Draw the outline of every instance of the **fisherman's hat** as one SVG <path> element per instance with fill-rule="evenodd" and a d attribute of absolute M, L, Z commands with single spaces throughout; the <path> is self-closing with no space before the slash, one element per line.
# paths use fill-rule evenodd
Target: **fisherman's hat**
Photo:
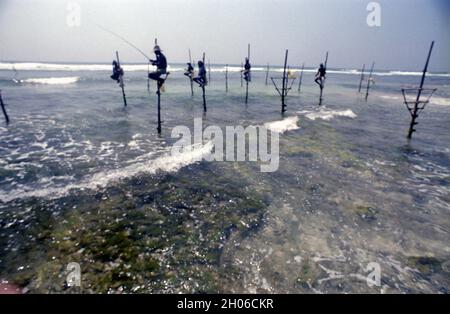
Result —
<path fill-rule="evenodd" d="M 158 46 L 160 45 L 155 45 L 153 50 L 155 51 L 153 52 L 160 51 L 161 51 L 160 47 Z"/>

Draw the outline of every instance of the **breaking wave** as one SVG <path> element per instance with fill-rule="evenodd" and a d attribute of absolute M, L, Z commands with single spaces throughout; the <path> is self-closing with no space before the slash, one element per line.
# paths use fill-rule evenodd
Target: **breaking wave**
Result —
<path fill-rule="evenodd" d="M 329 121 L 335 117 L 341 117 L 356 118 L 357 116 L 353 111 L 349 109 L 340 111 L 335 110 L 321 109 L 320 110 L 314 111 L 306 110 L 297 112 L 300 114 L 311 120 L 313 120 L 320 119 Z"/>
<path fill-rule="evenodd" d="M 109 64 L 66 64 L 44 63 L 4 63 L 0 62 L 0 70 L 36 71 L 106 71 L 110 72 L 112 70 L 112 66 Z M 122 66 L 125 71 L 133 72 L 136 71 L 148 71 L 148 64 L 123 64 Z M 174 67 L 169 65 L 167 70 L 175 72 L 184 71 L 183 67 Z"/>
<path fill-rule="evenodd" d="M 31 78 L 18 81 L 21 83 L 37 84 L 56 85 L 63 85 L 76 83 L 81 78 L 77 77 L 53 77 L 49 78 Z"/>
<path fill-rule="evenodd" d="M 450 98 L 436 97 L 431 97 L 430 102 L 430 104 L 445 106 L 450 106 Z"/>
<path fill-rule="evenodd" d="M 294 117 L 289 117 L 279 121 L 275 121 L 266 123 L 263 125 L 268 129 L 274 132 L 281 133 L 292 130 L 295 130 L 299 128 L 297 124 L 298 122 L 298 116 L 292 116 Z"/>
<path fill-rule="evenodd" d="M 450 98 L 439 97 L 437 96 L 432 96 L 430 100 L 430 104 L 432 105 L 445 106 L 450 106 Z M 403 103 L 403 96 L 399 95 L 381 95 L 380 97 L 384 99 L 391 100 L 395 100 L 395 101 Z"/>
<path fill-rule="evenodd" d="M 149 159 L 145 161 L 145 158 L 139 158 L 139 161 L 122 168 L 99 172 L 76 183 L 72 183 L 62 186 L 51 187 L 36 189 L 29 187 L 19 188 L 9 192 L 0 191 L 0 201 L 5 202 L 9 202 L 13 200 L 32 197 L 38 197 L 50 199 L 58 198 L 69 194 L 73 190 L 93 190 L 105 187 L 111 183 L 141 174 L 155 174 L 159 172 L 174 172 L 188 165 L 197 163 L 210 154 L 214 146 L 211 141 L 201 146 L 191 146 L 192 150 L 184 150 L 183 152 L 176 154 L 167 153 L 154 159 Z M 151 152 L 147 157 L 154 155 Z"/>
<path fill-rule="evenodd" d="M 29 70 L 54 71 L 111 71 L 111 65 L 106 63 L 102 64 L 71 64 L 69 63 L 65 64 L 37 62 L 0 62 L 0 70 L 10 70 L 25 71 Z M 379 76 L 421 76 L 423 72 L 405 71 L 375 71 L 372 75 Z M 123 63 L 123 67 L 125 71 L 148 71 L 148 65 L 143 63 L 142 64 L 130 63 L 132 64 Z M 360 69 L 328 69 L 326 72 L 336 74 L 361 75 Z M 168 71 L 175 72 L 180 72 L 185 70 L 185 64 L 180 63 L 178 64 L 173 64 L 168 66 Z M 226 66 L 215 64 L 211 66 L 211 72 L 225 72 Z M 450 77 L 450 73 L 427 73 L 427 76 L 434 77 Z M 227 67 L 229 72 L 238 72 L 243 69 L 238 65 L 231 65 Z M 277 66 L 270 66 L 270 72 L 283 72 L 283 67 Z M 251 68 L 254 71 L 266 71 L 266 66 L 255 66 Z M 304 73 L 317 73 L 317 68 L 305 68 Z M 296 67 L 290 69 L 292 73 L 301 72 L 300 68 Z"/>

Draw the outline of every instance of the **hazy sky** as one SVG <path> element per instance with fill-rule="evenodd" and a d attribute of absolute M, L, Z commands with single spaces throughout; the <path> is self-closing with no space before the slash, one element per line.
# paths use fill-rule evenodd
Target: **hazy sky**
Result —
<path fill-rule="evenodd" d="M 423 66 L 431 40 L 437 41 L 430 66 L 430 71 L 450 71 L 450 0 L 376 0 L 381 6 L 381 27 L 368 27 L 366 20 L 369 13 L 366 8 L 370 0 L 160 0 L 0 0 L 0 60 L 22 61 L 85 62 L 110 62 L 116 50 L 120 50 L 123 62 L 145 62 L 144 58 L 120 40 L 97 27 L 94 23 L 100 24 L 125 37 L 149 55 L 156 36 L 170 63 L 187 61 L 189 47 L 197 60 L 204 50 L 213 63 L 239 64 L 247 53 L 247 42 L 252 44 L 252 64 L 282 64 L 285 48 L 289 49 L 289 63 L 293 66 L 305 62 L 307 66 L 315 66 L 323 60 L 326 50 L 330 52 L 329 67 L 358 67 L 375 59 L 378 69 L 421 70 Z M 67 5 L 72 2 L 79 3 L 81 10 L 81 26 L 69 27 L 66 21 L 68 14 Z"/>

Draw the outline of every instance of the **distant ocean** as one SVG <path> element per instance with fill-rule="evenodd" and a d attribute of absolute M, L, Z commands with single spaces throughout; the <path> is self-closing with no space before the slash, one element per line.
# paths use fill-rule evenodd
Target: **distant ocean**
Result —
<path fill-rule="evenodd" d="M 75 71 L 111 71 L 111 64 L 101 64 L 91 63 L 87 64 L 77 63 L 51 63 L 29 62 L 0 62 L 0 70 L 9 71 L 7 70 L 36 71 L 62 71 L 66 72 Z M 421 76 L 423 72 L 403 71 L 393 70 L 391 71 L 374 71 L 373 75 L 378 76 Z M 361 75 L 361 69 L 355 69 L 335 68 L 337 69 L 330 68 L 326 71 L 331 74 L 344 74 Z M 134 71 L 148 71 L 148 64 L 124 64 L 123 67 L 126 72 Z M 172 72 L 180 72 L 185 70 L 185 64 L 177 64 L 169 65 L 168 70 Z M 213 64 L 211 67 L 211 72 L 225 72 L 226 68 L 226 64 Z M 450 73 L 433 73 L 429 72 L 428 77 L 450 77 Z M 238 65 L 230 65 L 227 67 L 229 72 L 239 72 L 242 68 Z M 252 67 L 252 71 L 259 72 L 267 70 L 267 66 L 256 65 Z M 269 66 L 271 72 L 283 72 L 283 67 L 281 66 Z M 306 67 L 303 72 L 310 73 L 316 73 L 317 69 Z M 300 72 L 302 67 L 291 67 L 290 69 L 294 72 Z M 369 71 L 366 68 L 366 73 Z"/>
<path fill-rule="evenodd" d="M 206 89 L 208 111 L 204 115 L 200 88 L 195 86 L 195 95 L 191 97 L 189 80 L 183 75 L 184 64 L 172 64 L 162 97 L 162 135 L 156 133 L 156 92 L 154 83 L 147 89 L 147 64 L 125 64 L 125 90 L 129 106 L 124 107 L 120 87 L 110 79 L 111 64 L 12 63 L 0 62 L 0 88 L 11 122 L 8 126 L 0 119 L 0 278 L 31 292 L 66 292 L 65 275 L 67 263 L 76 262 L 82 266 L 82 292 L 265 292 L 379 292 L 448 293 L 450 288 L 449 263 L 450 217 L 450 73 L 429 73 L 424 86 L 438 89 L 420 116 L 411 142 L 406 140 L 410 117 L 402 99 L 401 88 L 418 86 L 421 72 L 375 71 L 368 101 L 357 92 L 360 74 L 358 69 L 328 69 L 323 105 L 318 107 L 319 90 L 313 79 L 316 69 L 305 69 L 300 93 L 298 89 L 299 68 L 290 68 L 297 77 L 287 98 L 287 113 L 280 115 L 280 99 L 270 80 L 265 84 L 266 66 L 255 66 L 249 89 L 249 102 L 244 104 L 245 86 L 241 87 L 240 66 L 228 66 L 229 92 L 225 92 L 225 65 L 211 65 L 211 80 Z M 197 157 L 210 153 L 212 146 L 193 147 L 192 151 L 176 157 L 170 155 L 171 145 L 177 140 L 170 137 L 172 128 L 181 124 L 193 129 L 193 119 L 203 117 L 203 126 L 272 125 L 280 134 L 280 166 L 276 173 L 261 173 L 256 162 L 198 162 Z M 382 286 L 371 288 L 365 283 L 366 266 L 373 261 L 381 264 Z M 281 67 L 270 67 L 270 76 L 280 76 Z"/>

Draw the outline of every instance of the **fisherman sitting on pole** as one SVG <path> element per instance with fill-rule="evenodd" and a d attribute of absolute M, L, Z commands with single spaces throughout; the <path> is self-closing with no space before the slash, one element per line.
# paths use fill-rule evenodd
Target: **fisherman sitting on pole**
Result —
<path fill-rule="evenodd" d="M 325 77 L 326 73 L 326 69 L 322 63 L 321 63 L 319 68 L 317 72 L 315 77 L 315 81 L 319 86 L 322 90 L 323 86 L 323 81 L 327 78 Z"/>
<path fill-rule="evenodd" d="M 117 61 L 114 60 L 112 63 L 113 67 L 113 74 L 109 77 L 114 80 L 118 82 L 116 83 L 121 83 L 123 75 L 124 75 L 124 71 L 123 70 L 117 62 Z"/>
<path fill-rule="evenodd" d="M 192 78 L 194 73 L 194 69 L 191 63 L 189 63 L 191 62 L 187 63 L 186 73 L 185 71 L 184 75 L 190 78 Z"/>
<path fill-rule="evenodd" d="M 203 87 L 207 85 L 206 73 L 206 69 L 203 61 L 198 61 L 198 69 L 199 67 L 198 76 L 192 79 L 194 81 L 199 84 L 200 87 Z"/>
<path fill-rule="evenodd" d="M 251 82 L 250 69 L 251 71 L 251 65 L 248 58 L 245 58 L 245 64 L 243 72 L 244 78 L 247 82 Z"/>
<path fill-rule="evenodd" d="M 161 75 L 166 74 L 167 74 L 167 62 L 166 58 L 162 53 L 160 47 L 157 45 L 155 45 L 154 50 L 154 52 L 156 56 L 156 60 L 150 60 L 150 61 L 152 65 L 157 67 L 157 70 L 148 74 L 149 78 L 158 82 L 158 87 L 160 88 L 163 86 L 165 79 L 161 78 Z"/>

